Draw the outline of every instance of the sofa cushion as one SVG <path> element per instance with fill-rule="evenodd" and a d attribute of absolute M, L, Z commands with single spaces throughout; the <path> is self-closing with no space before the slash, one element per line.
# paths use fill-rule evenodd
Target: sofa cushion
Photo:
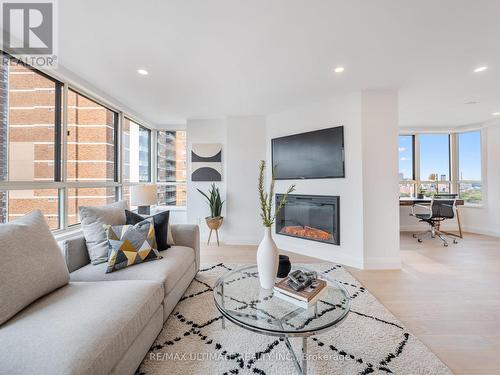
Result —
<path fill-rule="evenodd" d="M 161 259 L 157 249 L 153 219 L 149 218 L 134 225 L 108 226 L 106 230 L 108 240 L 111 252 L 109 258 L 106 273 L 108 273 L 122 269 L 126 267 L 149 261 Z"/>
<path fill-rule="evenodd" d="M 123 269 L 118 272 L 106 273 L 107 264 L 92 265 L 88 265 L 81 268 L 70 274 L 71 281 L 98 281 L 121 280 L 151 280 L 161 282 L 164 286 L 166 297 L 188 269 L 195 261 L 194 250 L 188 247 L 180 246 L 173 246 L 167 252 L 162 253 L 163 258 L 153 262 L 142 263 L 135 266 Z"/>
<path fill-rule="evenodd" d="M 69 238 L 62 240 L 59 244 L 62 250 L 69 272 L 72 272 L 90 263 L 90 260 L 85 241 L 85 237 L 83 235 Z"/>
<path fill-rule="evenodd" d="M 107 237 L 103 225 L 122 225 L 126 223 L 125 211 L 128 207 L 127 201 L 120 201 L 108 205 L 100 206 L 83 206 L 79 207 L 79 211 L 81 220 L 81 224 L 85 238 L 88 252 L 92 264 L 99 264 L 107 261 L 108 257 L 108 251 L 109 247 Z"/>
<path fill-rule="evenodd" d="M 67 284 L 69 280 L 69 273 L 63 256 L 58 245 L 51 232 L 40 210 L 37 210 L 15 221 L 0 225 L 0 325 L 6 321 L 35 300 L 56 289 Z"/>
<path fill-rule="evenodd" d="M 8 322 L 0 330 L 0 374 L 108 374 L 124 354 L 161 305 L 163 298 L 162 286 L 155 282 L 145 281 L 117 281 L 106 283 L 71 283 L 46 296 L 30 306 Z"/>
<path fill-rule="evenodd" d="M 166 210 L 155 214 L 152 217 L 154 224 L 155 234 L 158 251 L 162 251 L 168 249 L 170 246 L 167 239 L 168 236 L 169 220 L 170 211 Z M 130 224 L 134 225 L 146 219 L 142 216 L 133 212 L 126 210 L 126 224 Z"/>

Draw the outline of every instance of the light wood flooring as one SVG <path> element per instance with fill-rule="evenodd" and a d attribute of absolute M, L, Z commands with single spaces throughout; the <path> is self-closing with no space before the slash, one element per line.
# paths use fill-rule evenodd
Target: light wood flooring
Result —
<path fill-rule="evenodd" d="M 417 243 L 409 233 L 401 233 L 401 241 L 402 269 L 395 271 L 371 271 L 348 268 L 350 272 L 445 363 L 458 375 L 487 375 L 500 374 L 500 239 L 472 234 L 468 234 L 456 244 L 445 248 L 438 239 L 426 240 L 422 243 Z M 204 245 L 201 250 L 201 263 L 255 263 L 256 246 Z M 282 252 L 289 255 L 292 262 L 303 263 L 324 262 L 320 260 L 292 253 Z"/>

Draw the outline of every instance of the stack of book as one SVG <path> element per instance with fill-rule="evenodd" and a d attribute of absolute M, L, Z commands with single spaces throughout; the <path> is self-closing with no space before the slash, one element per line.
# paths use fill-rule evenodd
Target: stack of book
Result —
<path fill-rule="evenodd" d="M 320 279 L 315 279 L 312 284 L 303 289 L 299 291 L 296 291 L 288 285 L 289 278 L 288 277 L 275 284 L 274 289 L 274 296 L 296 305 L 302 307 L 306 309 L 310 306 L 316 303 L 321 296 L 326 292 L 327 286 L 325 281 Z"/>

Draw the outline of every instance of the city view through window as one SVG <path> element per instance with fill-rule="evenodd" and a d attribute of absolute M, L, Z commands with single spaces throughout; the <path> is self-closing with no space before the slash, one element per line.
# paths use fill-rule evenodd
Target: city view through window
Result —
<path fill-rule="evenodd" d="M 157 131 L 157 172 L 158 194 L 158 203 L 162 205 L 175 206 L 186 206 L 186 200 L 186 131 Z"/>
<path fill-rule="evenodd" d="M 399 165 L 400 197 L 410 197 L 419 194 L 430 197 L 438 193 L 457 193 L 465 202 L 476 204 L 482 202 L 481 161 L 481 135 L 479 130 L 454 134 L 432 134 L 400 135 L 399 140 Z M 453 165 L 453 155 L 456 155 L 457 164 Z M 455 145 L 451 141 L 451 137 L 455 137 Z M 417 171 L 415 165 L 419 166 Z M 454 181 L 451 176 L 455 176 Z"/>

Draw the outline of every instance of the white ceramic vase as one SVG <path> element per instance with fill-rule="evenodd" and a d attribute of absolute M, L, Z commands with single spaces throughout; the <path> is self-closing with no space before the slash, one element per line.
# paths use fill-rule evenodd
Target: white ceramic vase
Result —
<path fill-rule="evenodd" d="M 272 289 L 275 283 L 279 262 L 279 254 L 275 243 L 271 234 L 271 227 L 265 227 L 264 237 L 258 247 L 257 256 L 257 265 L 260 284 L 263 289 Z"/>

